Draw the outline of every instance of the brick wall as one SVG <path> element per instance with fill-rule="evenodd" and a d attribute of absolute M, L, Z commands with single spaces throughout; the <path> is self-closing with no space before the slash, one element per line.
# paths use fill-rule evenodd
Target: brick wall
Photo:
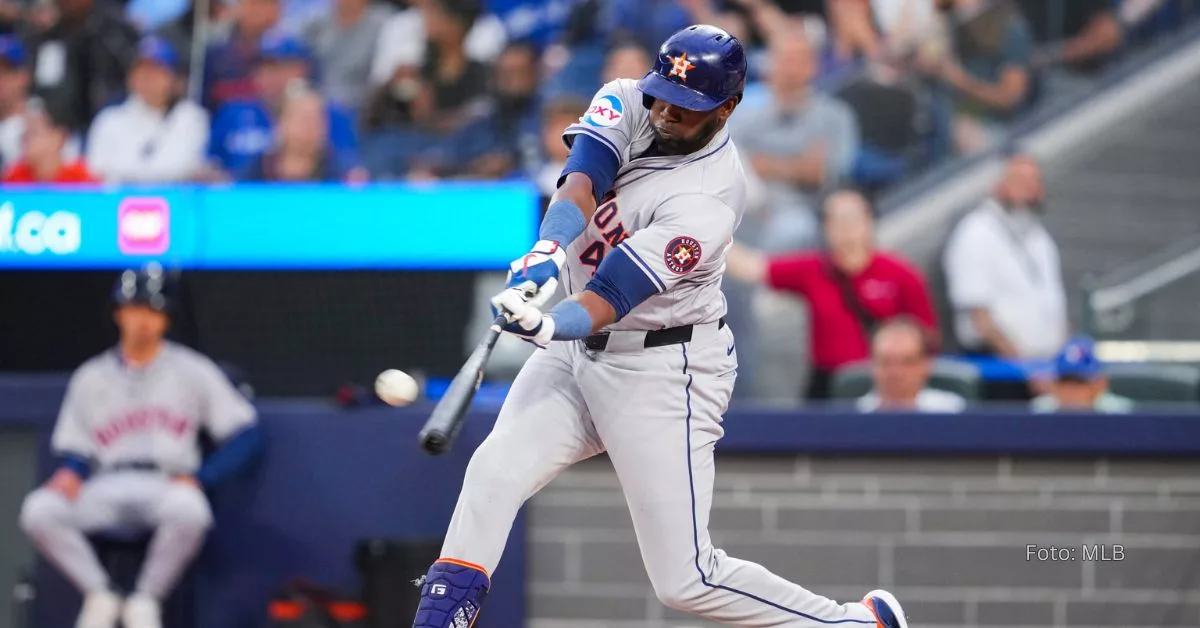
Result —
<path fill-rule="evenodd" d="M 719 457 L 712 521 L 714 543 L 736 557 L 754 560 L 807 588 L 842 601 L 855 600 L 876 585 L 891 589 L 904 602 L 915 628 L 1026 627 L 1200 627 L 1200 461 L 1069 460 L 990 458 L 733 457 Z M 643 570 L 623 498 L 608 460 L 600 459 L 577 466 L 550 485 L 531 504 L 529 590 L 531 628 L 686 628 L 718 625 L 672 612 L 658 604 Z M 1029 545 L 1075 548 L 1074 561 L 1027 561 Z M 1123 561 L 1084 561 L 1083 546 L 1123 544 Z"/>

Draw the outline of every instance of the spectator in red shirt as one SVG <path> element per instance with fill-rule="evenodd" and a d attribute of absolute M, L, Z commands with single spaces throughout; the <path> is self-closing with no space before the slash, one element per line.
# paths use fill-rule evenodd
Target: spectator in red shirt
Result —
<path fill-rule="evenodd" d="M 98 181 L 82 161 L 66 162 L 62 156 L 64 147 L 69 137 L 70 132 L 61 114 L 57 114 L 41 106 L 31 106 L 26 114 L 25 129 L 22 139 L 22 157 L 5 175 L 3 181 L 7 184 L 40 183 L 93 183 Z"/>
<path fill-rule="evenodd" d="M 769 258 L 760 253 L 734 245 L 727 259 L 727 270 L 732 276 L 750 283 L 762 283 L 774 289 L 792 292 L 805 298 L 809 305 L 812 367 L 807 398 L 828 399 L 832 375 L 839 367 L 868 358 L 871 335 L 881 322 L 899 315 L 908 315 L 920 321 L 933 333 L 937 326 L 929 292 L 920 272 L 901 257 L 876 249 L 872 211 L 867 200 L 855 191 L 838 191 L 825 201 L 822 215 L 827 251 L 793 254 Z"/>

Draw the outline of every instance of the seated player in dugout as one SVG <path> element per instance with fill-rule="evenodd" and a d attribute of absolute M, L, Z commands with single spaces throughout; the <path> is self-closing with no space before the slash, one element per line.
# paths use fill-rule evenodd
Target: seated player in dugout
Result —
<path fill-rule="evenodd" d="M 50 479 L 25 499 L 19 521 L 39 551 L 85 595 L 75 628 L 114 628 L 120 619 L 125 628 L 161 628 L 160 606 L 194 557 L 213 521 L 205 491 L 242 471 L 261 453 L 262 441 L 255 410 L 211 359 L 189 348 L 164 339 L 173 305 L 171 279 L 158 265 L 140 271 L 126 270 L 117 280 L 112 294 L 119 344 L 82 364 L 71 377 L 50 444 L 61 463 Z M 116 591 L 87 536 L 129 534 L 153 533 L 133 592 Z M 202 428 L 218 445 L 202 462 L 199 438 Z"/>
<path fill-rule="evenodd" d="M 475 624 L 519 507 L 568 466 L 606 451 L 625 492 L 645 568 L 659 600 L 673 609 L 737 626 L 797 628 L 832 624 L 878 628 L 908 628 L 904 612 L 892 594 L 876 589 L 857 602 L 841 603 L 811 592 L 751 562 L 732 558 L 713 545 L 708 532 L 715 469 L 713 453 L 736 378 L 737 358 L 720 288 L 727 252 L 745 205 L 745 175 L 725 125 L 741 99 L 745 83 L 746 59 L 740 42 L 721 29 L 703 24 L 678 31 L 661 46 L 652 67 L 640 80 L 619 79 L 602 87 L 581 119 L 563 132 L 571 150 L 532 251 L 513 262 L 507 287 L 491 301 L 509 322 L 502 329 L 541 347 L 523 366 L 507 396 L 491 433 L 473 454 L 440 556 L 422 580 L 415 628 L 459 628 Z M 567 296 L 546 313 L 540 311 L 562 279 Z"/>

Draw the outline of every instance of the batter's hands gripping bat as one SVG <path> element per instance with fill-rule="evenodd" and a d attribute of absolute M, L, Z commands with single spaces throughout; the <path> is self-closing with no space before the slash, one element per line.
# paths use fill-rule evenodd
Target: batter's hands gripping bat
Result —
<path fill-rule="evenodd" d="M 472 401 L 481 383 L 484 369 L 504 326 L 509 321 L 504 314 L 497 316 L 484 338 L 469 357 L 451 382 L 445 393 L 435 407 L 419 434 L 420 447 L 429 455 L 438 455 L 446 452 L 451 448 L 458 435 Z"/>

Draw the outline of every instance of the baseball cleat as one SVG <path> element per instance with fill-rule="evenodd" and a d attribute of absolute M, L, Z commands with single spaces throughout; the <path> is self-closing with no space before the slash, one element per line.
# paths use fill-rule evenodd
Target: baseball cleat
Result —
<path fill-rule="evenodd" d="M 115 628 L 121 612 L 122 600 L 116 593 L 106 590 L 90 592 L 86 594 L 80 614 L 75 625 L 76 628 Z"/>
<path fill-rule="evenodd" d="M 895 596 L 886 590 L 877 589 L 870 592 L 863 598 L 862 603 L 868 607 L 876 617 L 878 628 L 908 628 L 909 624 L 903 609 Z"/>

